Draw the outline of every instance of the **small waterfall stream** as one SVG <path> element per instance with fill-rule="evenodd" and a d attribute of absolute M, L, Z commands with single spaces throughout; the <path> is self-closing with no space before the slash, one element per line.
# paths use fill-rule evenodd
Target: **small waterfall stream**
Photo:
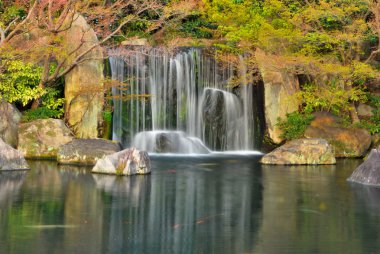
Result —
<path fill-rule="evenodd" d="M 254 108 L 253 84 L 248 84 L 246 77 L 247 69 L 241 56 L 238 70 L 231 65 L 222 67 L 216 60 L 214 51 L 211 55 L 209 50 L 198 48 L 184 48 L 175 53 L 169 53 L 156 49 L 135 48 L 132 53 L 122 57 L 110 57 L 112 79 L 124 82 L 123 86 L 114 87 L 112 91 L 114 96 L 113 139 L 119 141 L 125 146 L 132 146 L 152 152 L 169 153 L 207 153 L 211 150 L 218 151 L 257 150 L 256 143 L 255 131 L 257 124 L 257 119 Z M 231 88 L 229 84 L 236 76 L 240 78 L 238 87 Z M 134 95 L 134 99 L 124 100 L 119 98 Z"/>

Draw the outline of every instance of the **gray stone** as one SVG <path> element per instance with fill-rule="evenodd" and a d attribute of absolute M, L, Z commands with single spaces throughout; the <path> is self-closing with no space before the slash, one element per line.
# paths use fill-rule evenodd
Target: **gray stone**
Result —
<path fill-rule="evenodd" d="M 74 139 L 74 140 L 64 145 L 60 146 L 58 151 L 57 158 L 58 163 L 63 164 L 85 165 L 89 165 L 91 166 L 95 165 L 98 160 L 104 156 L 107 155 L 113 154 L 120 151 L 121 147 L 119 143 L 108 140 L 100 139 Z"/>
<path fill-rule="evenodd" d="M 71 141 L 73 138 L 69 129 L 62 120 L 56 119 L 41 119 L 31 122 L 19 124 L 19 141 L 18 150 L 23 153 L 26 158 L 37 159 L 56 159 L 58 150 L 59 147 Z"/>
<path fill-rule="evenodd" d="M 13 105 L 6 102 L 0 100 L 0 138 L 6 143 L 12 146 L 12 147 L 16 148 L 18 144 L 18 125 L 21 119 L 21 114 Z"/>
<path fill-rule="evenodd" d="M 336 162 L 332 148 L 326 140 L 320 139 L 299 139 L 297 140 L 293 140 L 276 149 L 272 152 L 264 156 L 261 160 L 261 164 L 275 164 L 284 165 L 307 164 L 315 165 L 320 164 L 335 164 Z"/>
<path fill-rule="evenodd" d="M 98 161 L 92 170 L 93 173 L 113 174 L 118 175 L 150 174 L 151 170 L 150 160 L 147 152 L 138 150 L 134 148 L 126 149 L 117 153 L 110 155 L 106 156 Z"/>
<path fill-rule="evenodd" d="M 22 153 L 12 147 L 4 142 L 1 138 L 0 141 L 0 170 L 24 170 L 29 168 L 29 167 Z"/>
<path fill-rule="evenodd" d="M 348 181 L 355 182 L 368 185 L 376 185 L 380 186 L 380 149 L 373 149 L 366 160 L 356 169 L 348 179 Z"/>

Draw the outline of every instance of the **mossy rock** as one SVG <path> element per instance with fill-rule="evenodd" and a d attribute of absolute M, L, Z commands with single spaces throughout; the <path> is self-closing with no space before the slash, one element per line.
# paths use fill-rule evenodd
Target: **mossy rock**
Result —
<path fill-rule="evenodd" d="M 84 165 L 91 166 L 95 165 L 97 161 L 107 155 L 109 155 L 120 151 L 121 147 L 120 143 L 108 140 L 102 139 L 75 139 L 70 142 L 60 147 L 58 152 L 57 159 L 60 164 Z"/>
<path fill-rule="evenodd" d="M 344 127 L 339 124 L 339 118 L 329 113 L 324 112 L 315 113 L 315 118 L 307 128 L 305 132 L 305 137 L 310 138 L 318 138 L 325 139 L 333 146 L 336 157 L 362 157 L 365 155 L 371 144 L 371 135 L 367 130 L 359 128 L 348 128 Z"/>
<path fill-rule="evenodd" d="M 59 147 L 69 142 L 73 139 L 71 132 L 62 120 L 56 119 L 42 119 L 34 121 L 20 124 L 19 131 L 18 140 L 19 138 L 18 150 L 22 152 L 26 158 L 31 159 L 56 159 L 58 150 Z"/>

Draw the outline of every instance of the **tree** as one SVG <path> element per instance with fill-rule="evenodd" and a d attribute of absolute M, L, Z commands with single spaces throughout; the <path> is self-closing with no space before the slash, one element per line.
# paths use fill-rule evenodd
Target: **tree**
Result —
<path fill-rule="evenodd" d="M 313 85 L 324 87 L 323 89 L 314 89 L 313 92 L 325 91 L 336 86 L 347 94 L 355 94 L 358 87 L 364 88 L 371 79 L 379 76 L 379 71 L 373 61 L 379 53 L 380 47 L 379 33 L 380 23 L 380 8 L 378 0 L 338 0 L 334 1 L 324 0 L 268 0 L 264 1 L 248 0 L 214 0 L 205 2 L 205 16 L 219 25 L 216 36 L 222 37 L 225 41 L 221 47 L 233 51 L 245 51 L 260 48 L 273 57 L 284 66 L 286 72 L 305 75 Z M 349 110 L 353 122 L 358 121 L 353 102 L 356 96 L 347 96 L 348 102 L 352 105 Z M 369 53 L 365 51 L 365 45 L 373 45 L 374 34 L 376 43 Z"/>
<path fill-rule="evenodd" d="M 73 0 L 37 0 L 33 1 L 23 0 L 16 1 L 0 1 L 0 56 L 8 61 L 19 60 L 37 65 L 42 68 L 39 86 L 42 90 L 49 86 L 68 73 L 76 66 L 81 63 L 90 60 L 87 53 L 100 46 L 112 45 L 115 37 L 122 34 L 123 30 L 138 22 L 143 25 L 139 28 L 146 33 L 154 31 L 163 25 L 164 21 L 177 15 L 177 10 L 173 7 L 180 6 L 177 0 L 175 4 L 164 4 L 159 0 L 91 0 L 87 1 Z M 69 50 L 68 43 L 65 39 L 65 35 L 79 15 L 83 15 L 96 33 L 99 41 L 82 51 L 83 45 L 88 42 L 84 41 L 76 48 Z M 38 106 L 38 100 L 35 101 L 34 107 Z"/>

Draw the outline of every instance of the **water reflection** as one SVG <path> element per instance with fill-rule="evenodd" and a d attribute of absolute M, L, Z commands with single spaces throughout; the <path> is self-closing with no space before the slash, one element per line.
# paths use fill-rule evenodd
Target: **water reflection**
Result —
<path fill-rule="evenodd" d="M 25 179 L 26 173 L 26 171 L 16 171 L 18 172 L 10 171 L 3 171 L 5 172 L 0 172 L 0 209 L 4 209 L 13 203 L 14 201 L 17 197 L 19 193 L 21 187 Z"/>
<path fill-rule="evenodd" d="M 144 176 L 122 177 L 89 174 L 89 169 L 69 166 L 59 166 L 54 162 L 29 162 L 32 170 L 23 174 L 0 174 L 0 253 L 201 253 L 376 253 L 380 246 L 380 189 L 347 184 L 346 179 L 360 162 L 353 160 L 340 160 L 336 166 L 294 167 L 259 166 L 256 159 L 228 158 L 211 158 L 205 159 L 157 158 L 152 161 L 153 171 L 151 175 Z"/>
<path fill-rule="evenodd" d="M 259 253 L 370 253 L 360 244 L 361 237 L 358 233 L 356 227 L 357 215 L 355 209 L 357 205 L 356 201 L 352 196 L 346 181 L 347 176 L 358 166 L 358 161 L 343 160 L 338 162 L 337 166 L 301 166 L 289 167 L 263 166 L 263 218 L 260 231 L 260 243 L 254 250 Z"/>

